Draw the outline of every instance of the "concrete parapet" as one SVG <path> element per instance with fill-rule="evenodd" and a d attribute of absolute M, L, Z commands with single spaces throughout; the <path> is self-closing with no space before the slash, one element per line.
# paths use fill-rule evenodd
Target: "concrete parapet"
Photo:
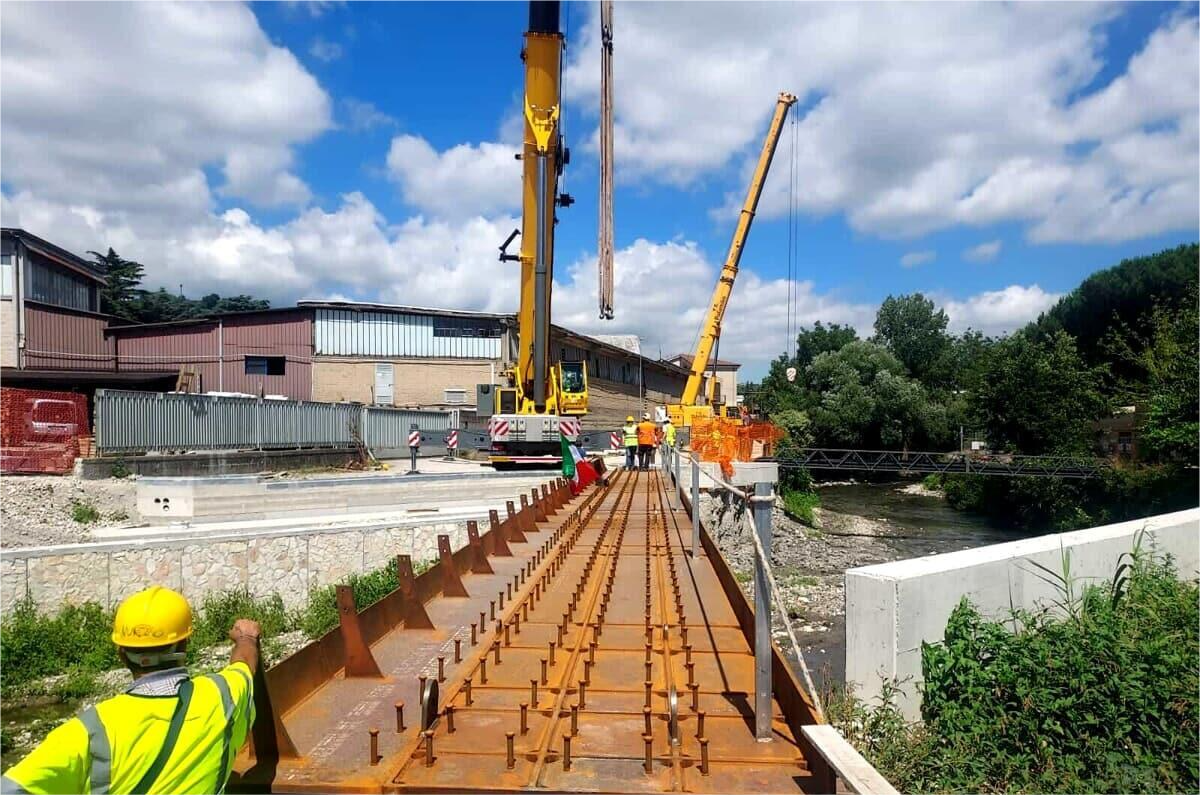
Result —
<path fill-rule="evenodd" d="M 1053 570 L 1060 570 L 1063 554 L 1070 554 L 1071 573 L 1083 585 L 1106 581 L 1112 578 L 1121 555 L 1132 550 L 1137 534 L 1144 532 L 1143 546 L 1171 556 L 1179 577 L 1194 580 L 1200 571 L 1200 508 L 1138 520 L 943 554 L 899 561 L 847 570 L 845 577 L 846 621 L 846 679 L 866 701 L 879 696 L 883 679 L 895 679 L 900 686 L 900 705 L 908 719 L 920 717 L 921 643 L 941 643 L 950 613 L 963 597 L 968 597 L 984 616 L 999 618 L 1006 616 L 1011 608 L 1038 609 L 1049 606 L 1060 595 L 1038 575 L 1034 562 Z"/>
<path fill-rule="evenodd" d="M 453 549 L 467 544 L 466 520 L 396 526 L 391 524 L 337 528 L 281 529 L 227 533 L 184 532 L 149 540 L 118 540 L 95 543 L 0 550 L 0 610 L 7 614 L 18 600 L 30 595 L 40 608 L 53 613 L 65 603 L 77 604 L 92 601 L 111 607 L 130 594 L 153 583 L 178 589 L 195 604 L 217 591 L 245 588 L 255 597 L 278 593 L 288 608 L 305 606 L 310 588 L 335 583 L 349 575 L 383 567 L 400 554 L 410 554 L 415 562 L 436 560 L 438 534 L 449 535 Z"/>

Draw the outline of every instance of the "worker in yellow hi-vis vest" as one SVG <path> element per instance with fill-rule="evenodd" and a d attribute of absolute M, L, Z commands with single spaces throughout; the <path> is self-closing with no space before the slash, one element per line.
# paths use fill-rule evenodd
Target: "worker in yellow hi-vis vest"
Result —
<path fill-rule="evenodd" d="M 253 678 L 259 662 L 259 624 L 249 619 L 237 619 L 229 633 L 234 645 L 229 665 L 218 673 L 191 678 L 184 666 L 188 639 L 192 633 L 192 612 L 184 596 L 172 590 L 155 585 L 126 599 L 116 611 L 112 639 L 135 681 L 124 693 L 96 704 L 53 730 L 38 747 L 0 777 L 3 793 L 223 793 L 234 757 L 244 742 L 254 718 Z"/>
<path fill-rule="evenodd" d="M 674 448 L 676 443 L 676 429 L 669 416 L 664 420 L 663 433 L 665 443 L 669 448 Z"/>

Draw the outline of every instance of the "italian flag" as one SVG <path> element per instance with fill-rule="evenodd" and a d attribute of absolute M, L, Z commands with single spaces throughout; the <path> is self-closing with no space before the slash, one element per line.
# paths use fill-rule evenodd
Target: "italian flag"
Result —
<path fill-rule="evenodd" d="M 587 460 L 583 458 L 577 447 L 571 444 L 565 435 L 560 434 L 561 444 L 562 470 L 563 476 L 570 481 L 573 495 L 577 495 L 587 486 L 597 480 L 598 476 L 594 468 Z"/>

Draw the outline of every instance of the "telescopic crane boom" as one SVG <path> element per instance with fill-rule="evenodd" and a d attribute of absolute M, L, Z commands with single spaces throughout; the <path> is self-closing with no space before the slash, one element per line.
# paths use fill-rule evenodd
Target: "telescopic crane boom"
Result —
<path fill-rule="evenodd" d="M 586 368 L 584 362 L 551 362 L 549 341 L 553 276 L 555 207 L 569 207 L 574 199 L 558 192 L 559 178 L 570 157 L 561 137 L 561 71 L 564 36 L 560 29 L 560 2 L 530 1 L 529 20 L 521 56 L 525 71 L 523 147 L 519 156 L 523 167 L 522 224 L 500 247 L 500 260 L 520 262 L 520 298 L 516 362 L 502 373 L 507 384 L 478 386 L 477 395 L 477 416 L 488 417 L 493 464 L 554 463 L 560 450 L 560 431 L 573 438 L 578 432 L 578 420 L 570 419 L 587 413 Z M 520 233 L 520 254 L 509 254 L 507 249 Z"/>
<path fill-rule="evenodd" d="M 713 348 L 720 335 L 722 321 L 736 278 L 744 245 L 752 224 L 764 183 L 772 161 L 788 110 L 797 100 L 793 94 L 781 92 L 778 97 L 773 117 L 738 220 L 730 247 L 703 323 L 680 404 L 668 406 L 668 412 L 676 426 L 691 426 L 693 418 L 713 416 L 714 406 L 697 404 Z"/>

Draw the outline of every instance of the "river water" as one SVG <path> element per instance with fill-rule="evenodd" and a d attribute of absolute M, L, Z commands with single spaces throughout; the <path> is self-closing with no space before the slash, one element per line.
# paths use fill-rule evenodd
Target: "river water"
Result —
<path fill-rule="evenodd" d="M 862 517 L 878 525 L 870 532 L 880 534 L 870 538 L 828 537 L 829 546 L 869 548 L 871 561 L 882 562 L 943 553 L 1012 541 L 1041 534 L 1044 530 L 1017 531 L 978 515 L 956 511 L 940 496 L 905 493 L 903 489 L 914 481 L 886 483 L 831 485 L 819 488 L 822 509 L 846 515 Z M 845 648 L 845 615 L 840 610 L 820 617 L 824 629 L 802 633 L 801 642 L 820 690 L 844 682 Z M 822 574 L 836 578 L 840 585 L 840 575 L 827 569 Z"/>

